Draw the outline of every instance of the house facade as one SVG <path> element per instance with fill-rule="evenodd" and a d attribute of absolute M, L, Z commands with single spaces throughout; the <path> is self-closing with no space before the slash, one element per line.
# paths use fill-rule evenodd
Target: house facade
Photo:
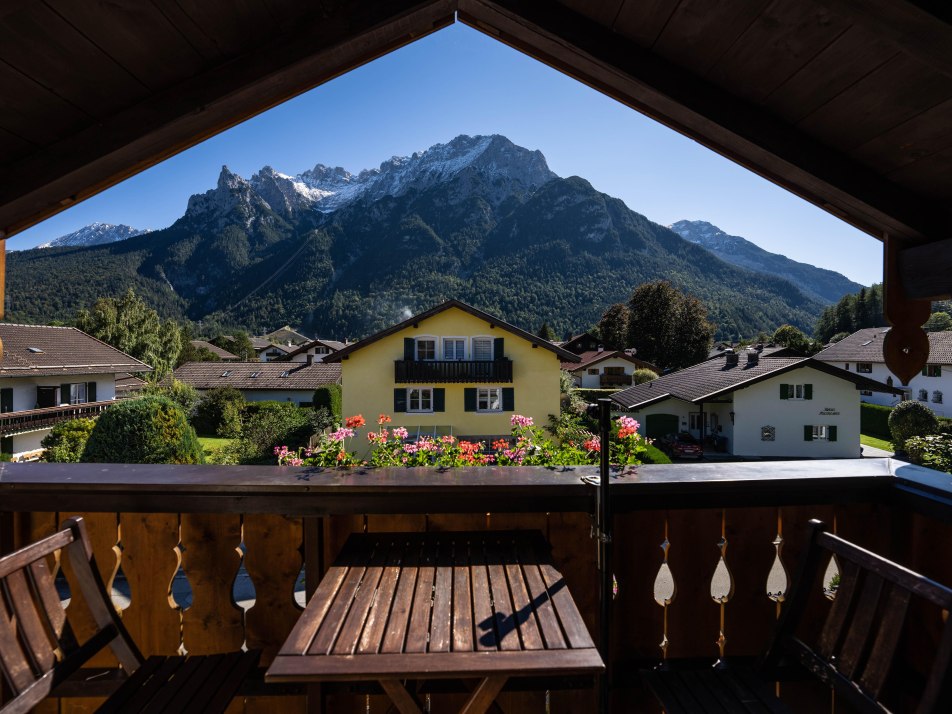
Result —
<path fill-rule="evenodd" d="M 564 362 L 561 368 L 571 374 L 577 387 L 589 389 L 603 388 L 602 389 L 626 387 L 632 385 L 632 374 L 637 369 L 649 369 L 659 373 L 658 367 L 651 363 L 638 359 L 625 351 L 609 351 L 597 349 L 579 353 L 580 363 Z"/>
<path fill-rule="evenodd" d="M 219 387 L 233 387 L 241 392 L 246 401 L 269 401 L 290 402 L 300 406 L 312 405 L 314 391 L 321 386 L 340 383 L 341 365 L 328 365 L 320 363 L 311 365 L 283 362 L 254 362 L 217 363 L 211 362 L 191 362 L 183 364 L 174 371 L 173 377 L 191 386 L 200 392 Z"/>
<path fill-rule="evenodd" d="M 901 400 L 915 400 L 924 403 L 939 416 L 952 417 L 952 332 L 927 332 L 929 343 L 929 364 L 906 385 L 886 367 L 883 349 L 884 339 L 890 328 L 879 327 L 860 330 L 821 351 L 815 358 L 846 371 L 866 376 L 878 381 L 897 387 L 901 390 L 899 394 L 880 393 L 866 390 L 862 394 L 862 402 L 894 407 Z"/>
<path fill-rule="evenodd" d="M 3 358 L 0 364 L 0 450 L 18 460 L 32 458 L 42 452 L 41 441 L 56 423 L 74 418 L 95 416 L 113 403 L 117 396 L 117 375 L 125 379 L 131 373 L 151 372 L 151 367 L 75 328 L 9 324 L 0 324 L 0 339 L 3 345 Z"/>
<path fill-rule="evenodd" d="M 509 435 L 514 413 L 532 417 L 537 425 L 545 425 L 549 415 L 560 413 L 560 362 L 573 362 L 579 358 L 547 341 L 459 301 L 451 300 L 325 357 L 325 362 L 341 363 L 344 416 L 362 414 L 372 429 L 379 414 L 390 414 L 393 426 L 404 426 L 413 434 L 450 435 L 478 440 Z"/>
<path fill-rule="evenodd" d="M 735 456 L 777 458 L 855 458 L 860 456 L 860 391 L 896 391 L 865 376 L 848 373 L 812 358 L 764 357 L 752 352 L 747 355 L 728 354 L 611 395 L 617 406 L 633 414 L 641 422 L 641 433 L 649 438 L 659 438 L 679 432 L 688 432 L 703 441 L 719 439 L 724 450 Z"/>
<path fill-rule="evenodd" d="M 288 354 L 285 359 L 292 362 L 304 363 L 309 364 L 323 361 L 326 356 L 342 349 L 347 346 L 347 343 L 326 339 L 314 339 L 298 347 Z"/>

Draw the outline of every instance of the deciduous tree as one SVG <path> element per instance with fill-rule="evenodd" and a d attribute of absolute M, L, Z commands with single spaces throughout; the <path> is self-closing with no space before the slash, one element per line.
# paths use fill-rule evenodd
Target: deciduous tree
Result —
<path fill-rule="evenodd" d="M 629 322 L 630 318 L 628 305 L 622 303 L 618 303 L 609 307 L 602 316 L 598 324 L 598 332 L 605 348 L 611 350 L 620 350 L 628 347 Z"/>
<path fill-rule="evenodd" d="M 699 362 L 706 358 L 716 327 L 707 320 L 707 310 L 701 302 L 693 297 L 684 295 L 667 281 L 656 281 L 636 287 L 628 304 L 629 314 L 628 344 L 636 347 L 639 358 L 652 362 L 665 369 L 676 369 L 686 367 Z"/>

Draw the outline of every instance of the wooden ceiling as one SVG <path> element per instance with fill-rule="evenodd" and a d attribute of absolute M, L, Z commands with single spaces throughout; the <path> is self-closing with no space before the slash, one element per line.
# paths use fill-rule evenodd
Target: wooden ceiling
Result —
<path fill-rule="evenodd" d="M 535 57 L 675 129 L 877 237 L 900 242 L 899 264 L 908 297 L 939 297 L 952 289 L 952 2 L 900 0 L 565 0 L 544 3 L 530 0 L 122 0 L 7 0 L 0 4 L 0 232 L 6 237 L 230 126 L 419 37 L 452 23 L 456 18 Z"/>

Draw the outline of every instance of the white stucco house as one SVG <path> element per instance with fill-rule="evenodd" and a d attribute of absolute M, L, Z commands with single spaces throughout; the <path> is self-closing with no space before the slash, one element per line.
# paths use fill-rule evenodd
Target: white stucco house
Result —
<path fill-rule="evenodd" d="M 152 371 L 150 366 L 75 328 L 12 324 L 0 324 L 0 337 L 3 347 L 3 357 L 0 363 L 0 451 L 17 460 L 35 458 L 42 450 L 40 443 L 56 423 L 74 418 L 95 416 L 113 403 L 117 395 L 117 376 L 123 379 L 131 378 L 129 373 L 142 373 Z"/>
<path fill-rule="evenodd" d="M 310 364 L 323 361 L 325 357 L 342 349 L 348 345 L 348 343 L 327 339 L 314 339 L 298 347 L 288 354 L 286 358 L 287 361 Z"/>
<path fill-rule="evenodd" d="M 616 388 L 632 385 L 632 373 L 638 369 L 646 368 L 656 372 L 661 372 L 654 364 L 639 359 L 625 351 L 616 351 L 597 349 L 579 353 L 581 363 L 563 362 L 562 368 L 573 376 L 576 386 L 583 388 Z"/>
<path fill-rule="evenodd" d="M 247 401 L 271 401 L 290 402 L 300 406 L 309 406 L 312 402 L 314 392 L 319 386 L 341 383 L 341 364 L 327 364 L 321 363 L 307 364 L 283 362 L 252 362 L 217 363 L 213 362 L 191 362 L 183 364 L 172 373 L 174 378 L 190 385 L 200 392 L 218 387 L 232 387 L 239 390 Z"/>
<path fill-rule="evenodd" d="M 892 392 L 896 390 L 862 375 L 848 372 L 812 358 L 794 357 L 763 357 L 754 350 L 745 354 L 730 353 L 613 394 L 611 398 L 618 407 L 631 413 L 641 422 L 641 432 L 651 439 L 686 430 L 701 440 L 714 435 L 726 440 L 726 451 L 736 456 L 779 458 L 855 458 L 860 456 L 860 390 Z"/>
<path fill-rule="evenodd" d="M 902 400 L 917 400 L 926 404 L 939 416 L 952 417 L 952 332 L 928 332 L 930 352 L 929 361 L 922 371 L 905 386 L 886 366 L 883 351 L 884 337 L 890 328 L 880 327 L 860 330 L 821 351 L 815 358 L 838 368 L 869 377 L 875 380 L 900 389 L 897 394 L 876 392 L 869 390 L 862 392 L 861 401 L 888 406 L 893 406 Z"/>

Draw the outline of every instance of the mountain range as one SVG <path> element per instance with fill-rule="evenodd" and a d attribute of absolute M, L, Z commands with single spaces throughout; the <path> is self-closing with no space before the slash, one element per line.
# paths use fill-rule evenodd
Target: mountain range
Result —
<path fill-rule="evenodd" d="M 27 321 L 67 319 L 102 295 L 115 295 L 131 285 L 164 315 L 224 326 L 241 326 L 260 333 L 289 322 L 309 332 L 357 338 L 454 296 L 533 331 L 544 321 L 560 334 L 592 326 L 609 304 L 624 300 L 641 283 L 663 277 L 706 302 L 721 339 L 751 334 L 788 322 L 809 331 L 821 309 L 833 299 L 811 286 L 800 290 L 801 278 L 743 264 L 632 211 L 620 200 L 599 192 L 581 177 L 561 178 L 549 169 L 544 156 L 495 135 L 457 138 L 407 157 L 393 157 L 376 168 L 352 174 L 341 168 L 320 165 L 293 177 L 265 167 L 246 180 L 223 166 L 216 187 L 192 197 L 183 216 L 167 228 L 105 244 L 82 247 L 53 247 L 10 253 L 8 319 Z"/>
<path fill-rule="evenodd" d="M 123 240 L 150 232 L 149 230 L 138 229 L 122 224 L 116 225 L 107 223 L 95 222 L 76 231 L 59 237 L 37 246 L 39 248 L 74 247 L 82 247 L 106 244 Z"/>

